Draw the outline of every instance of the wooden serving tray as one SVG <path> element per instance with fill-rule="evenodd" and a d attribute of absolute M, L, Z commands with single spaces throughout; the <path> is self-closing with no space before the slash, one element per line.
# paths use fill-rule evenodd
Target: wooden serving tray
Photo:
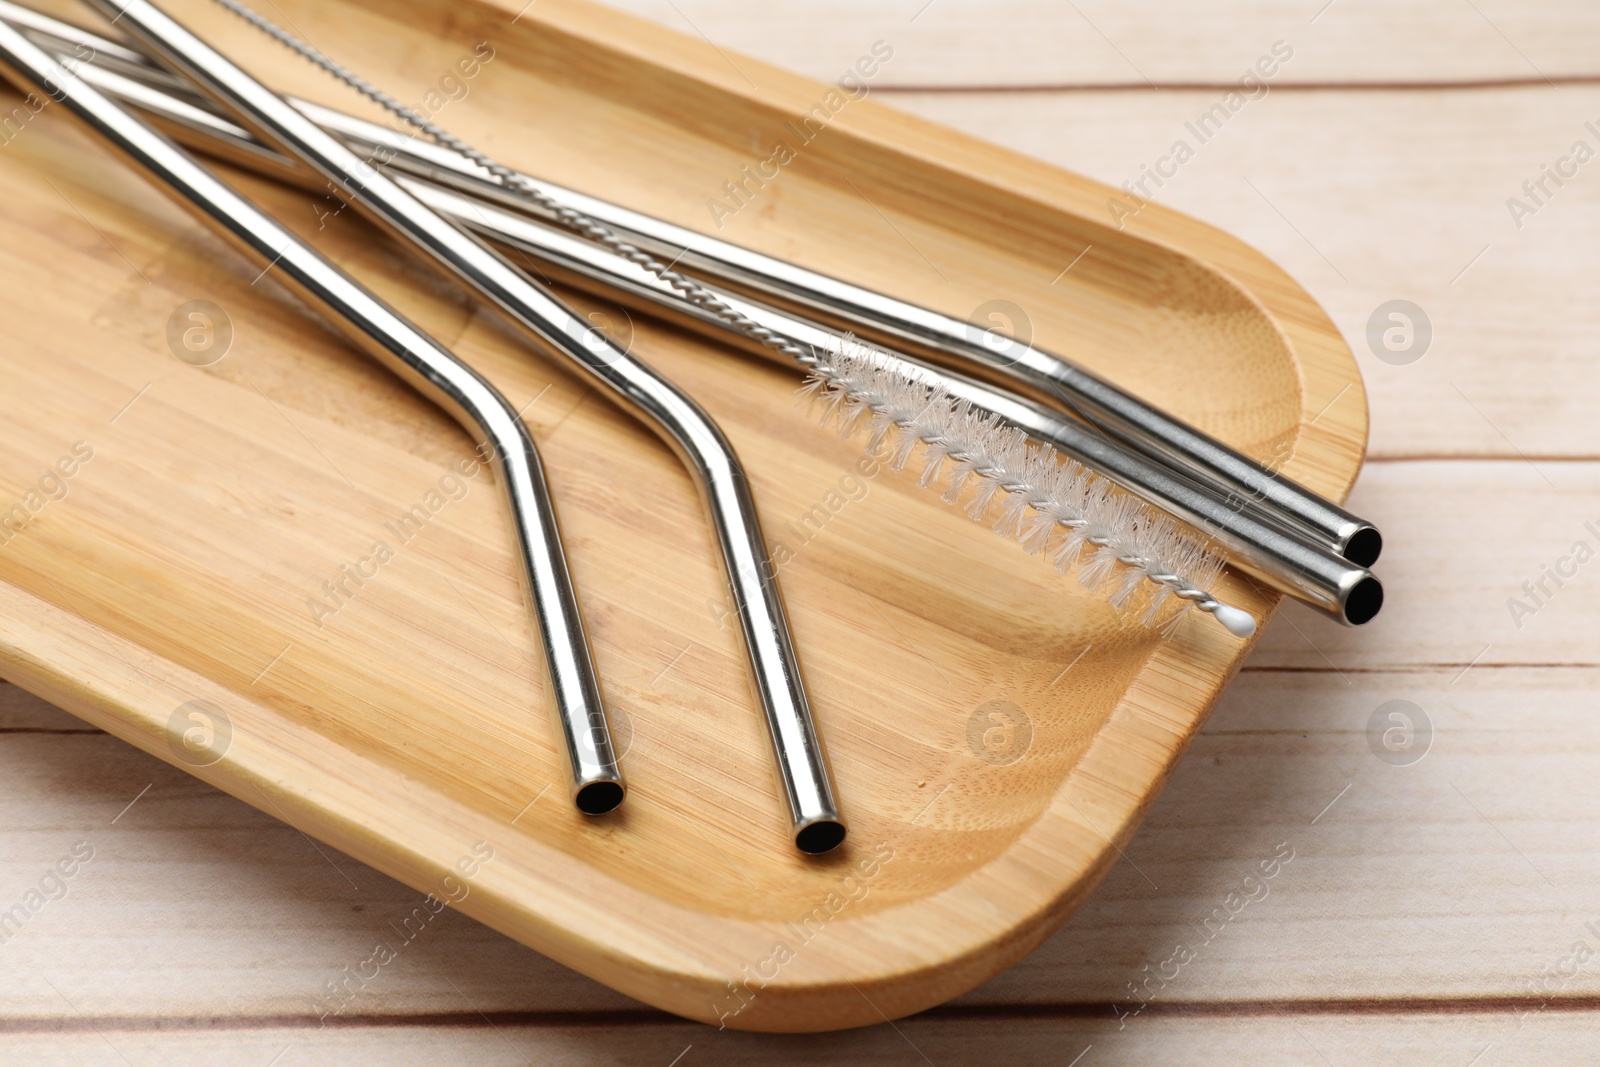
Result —
<path fill-rule="evenodd" d="M 763 731 L 694 486 L 665 448 L 583 383 L 522 345 L 470 299 L 334 203 L 233 174 L 239 185 L 488 375 L 526 415 L 548 462 L 632 791 L 622 812 L 596 821 L 571 810 L 496 488 L 487 474 L 451 478 L 472 444 L 447 418 L 333 337 L 313 317 L 47 107 L 1 149 L 0 510 L 18 505 L 0 546 L 0 675 L 574 968 L 667 1011 L 738 1028 L 806 1031 L 867 1024 L 929 1007 L 976 985 L 1032 950 L 1093 890 L 1250 646 L 1193 617 L 1166 644 L 895 472 L 859 468 L 860 447 L 821 429 L 795 399 L 796 376 L 622 312 L 582 301 L 719 418 L 751 472 L 769 538 L 786 546 L 781 578 L 852 838 L 836 855 L 806 860 L 789 846 Z M 1296 283 L 1238 240 L 1152 204 L 1116 230 L 1104 187 L 863 100 L 849 101 L 719 235 L 964 316 L 995 299 L 1023 308 L 1035 337 L 1338 498 L 1358 473 L 1367 428 L 1357 367 L 1330 321 Z M 315 44 L 408 101 L 418 101 L 482 41 L 494 54 L 437 119 L 506 162 L 695 228 L 714 226 L 707 203 L 826 97 L 828 88 L 600 8 L 564 0 L 432 3 L 280 1 L 282 15 Z M 278 86 L 350 110 L 352 97 L 203 0 L 181 0 L 170 9 Z M 224 308 L 234 333 L 227 356 L 204 368 L 174 358 L 167 327 L 176 308 L 196 299 Z M 1269 616 L 1277 600 L 1228 577 L 1227 598 Z M 430 519 L 407 540 L 392 525 L 415 505 Z M 329 594 L 347 566 L 369 573 L 347 598 Z"/>

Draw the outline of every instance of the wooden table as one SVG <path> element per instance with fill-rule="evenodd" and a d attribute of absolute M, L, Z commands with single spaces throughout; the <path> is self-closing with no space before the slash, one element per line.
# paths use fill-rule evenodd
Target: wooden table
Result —
<path fill-rule="evenodd" d="M 1593 1062 L 1600 1051 L 1600 745 L 1594 592 L 1600 572 L 1600 455 L 1589 414 L 1600 400 L 1591 294 L 1600 266 L 1600 165 L 1577 160 L 1600 151 L 1600 8 L 1580 0 L 1256 0 L 1219 4 L 941 0 L 749 4 L 712 0 L 627 0 L 619 5 L 710 42 L 736 67 L 743 52 L 831 81 L 880 39 L 894 48 L 871 92 L 882 101 L 1113 183 L 1144 180 L 1154 198 L 1237 233 L 1281 263 L 1322 301 L 1357 351 L 1372 399 L 1372 454 L 1352 502 L 1385 530 L 1388 607 L 1372 626 L 1342 631 L 1294 605 L 1281 613 L 1106 884 L 1059 934 L 1013 970 L 939 1010 L 865 1031 L 791 1038 L 719 1032 L 651 1011 L 450 911 L 417 936 L 335 1023 L 320 1028 L 311 1006 L 411 910 L 416 893 L 12 687 L 0 685 L 0 912 L 36 889 L 50 900 L 0 944 L 0 975 L 60 974 L 47 994 L 0 995 L 0 1062 L 36 1064 L 599 1063 L 694 1067 L 712 1062 L 1393 1064 L 1478 1066 Z M 1160 159 L 1274 46 L 1293 53 L 1180 167 Z M 1292 856 L 1255 900 L 1230 906 L 1261 859 Z M 1171 962 L 1177 940 L 1201 946 L 1187 963 Z M 1173 173 L 1157 187 L 1142 166 Z M 1385 317 L 1399 299 L 1410 322 Z"/>

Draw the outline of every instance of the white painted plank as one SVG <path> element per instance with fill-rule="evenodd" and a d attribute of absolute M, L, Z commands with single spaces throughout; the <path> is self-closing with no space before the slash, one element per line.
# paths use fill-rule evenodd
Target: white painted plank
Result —
<path fill-rule="evenodd" d="M 1600 235 L 1600 162 L 1586 165 L 1560 189 L 1548 180 L 1539 206 L 1521 189 L 1583 141 L 1600 157 L 1600 87 L 1450 92 L 1279 92 L 1248 102 L 1203 144 L 1189 127 L 1224 97 L 1218 92 L 901 95 L 892 104 L 1117 186 L 1138 178 L 1184 139 L 1196 152 L 1162 188 L 1145 181 L 1156 201 L 1206 220 L 1256 246 L 1290 272 L 1324 305 L 1355 351 L 1370 396 L 1373 456 L 1593 456 L 1599 446 L 1583 413 L 1600 408 L 1600 362 L 1593 358 L 1597 324 L 1590 313 Z M 1368 323 L 1380 305 L 1399 297 L 1419 304 L 1432 323 L 1433 340 L 1421 358 L 1402 366 L 1382 361 L 1367 341 Z M 1514 220 L 1506 201 L 1515 195 L 1536 212 Z"/>
<path fill-rule="evenodd" d="M 758 4 L 726 0 L 613 0 L 610 5 L 651 19 L 679 32 L 704 37 L 726 53 L 741 53 L 821 79 L 833 81 L 876 39 L 887 41 L 897 52 L 881 76 L 883 83 L 902 86 L 993 86 L 1212 83 L 1233 81 L 1278 39 L 1296 49 L 1283 79 L 1298 82 L 1431 82 L 1452 80 L 1560 78 L 1595 71 L 1592 43 L 1600 31 L 1600 10 L 1579 0 L 1516 3 L 1511 0 L 1407 0 L 1248 0 L 1198 9 L 1179 0 L 926 0 L 771 0 Z"/>
<path fill-rule="evenodd" d="M 1507 1023 L 1537 1007 L 1527 987 L 1587 939 L 1598 959 L 1549 989 L 1558 998 L 1600 998 L 1600 914 L 1600 827 L 1592 821 L 1591 784 L 1600 772 L 1600 736 L 1593 727 L 1592 695 L 1600 670 L 1478 668 L 1459 678 L 1451 671 L 1312 673 L 1248 670 L 1231 689 L 1107 882 L 1063 930 L 1018 966 L 958 1001 L 958 1006 L 1067 1005 L 1093 1019 L 1138 1007 L 1129 989 L 1187 938 L 1196 956 L 1152 998 L 1150 1017 L 1181 1004 L 1443 999 Z M 363 986 L 337 1021 L 373 1016 L 448 1015 L 471 1005 L 492 1012 L 643 1011 L 641 1007 L 453 913 L 403 945 L 390 922 L 408 915 L 415 893 L 106 735 L 0 734 L 0 817 L 10 829 L 0 868 L 0 904 L 19 900 L 76 841 L 89 841 L 95 856 L 0 951 L 8 996 L 0 1000 L 0 1026 L 68 1016 L 61 992 L 87 1017 L 318 1018 L 312 1003 L 380 940 L 400 945 L 396 961 Z M 1420 761 L 1401 767 L 1375 756 L 1367 730 L 1374 711 L 1391 700 L 1412 700 L 1431 721 L 1431 742 Z M 1236 890 L 1258 896 L 1202 942 L 1194 926 Z M 1286 842 L 1293 855 L 1260 890 L 1245 881 Z"/>
<path fill-rule="evenodd" d="M 1233 1067 L 1244 1064 L 1284 1067 L 1394 1067 L 1529 1067 L 1589 1063 L 1600 1048 L 1600 1013 L 1551 1014 L 1516 1032 L 1495 1015 L 1435 1013 L 1338 1017 L 1290 1015 L 1267 1008 L 1259 1012 L 1141 1020 L 1118 1033 L 1114 1022 L 1077 1018 L 925 1016 L 843 1033 L 798 1035 L 751 1034 L 667 1021 L 536 1026 L 500 1021 L 487 1024 L 469 1015 L 448 1026 L 361 1026 L 318 1031 L 292 1027 L 179 1031 L 91 1029 L 86 1024 L 69 1033 L 7 1035 L 5 1049 L 29 1067 L 303 1067 L 336 1063 L 346 1067 L 504 1067 L 612 1064 L 622 1067 L 700 1067 L 754 1063 L 799 1067 L 832 1067 L 839 1064 L 929 1065 L 1010 1064 L 1058 1067 L 1174 1063 L 1192 1067 Z"/>
<path fill-rule="evenodd" d="M 498 1007 L 511 1000 L 549 1010 L 637 1007 L 634 1003 L 449 910 L 408 938 L 395 928 L 412 915 L 421 895 L 105 733 L 0 732 L 0 824 L 6 828 L 0 862 L 0 915 L 38 889 L 45 900 L 0 943 L 0 1017 L 68 1015 L 52 982 L 87 1015 L 273 1015 L 317 1017 L 327 984 L 367 959 L 378 940 L 390 941 L 397 954 L 350 1006 L 350 1013 L 454 1011 L 460 1000 L 450 983 L 476 998 L 488 981 Z M 50 874 L 77 847 L 93 854 L 71 877 L 56 881 Z M 57 731 L 82 724 L 52 708 L 34 722 Z"/>
<path fill-rule="evenodd" d="M 1370 464 L 1352 495 L 1352 507 L 1372 519 L 1385 534 L 1387 548 L 1375 569 L 1386 585 L 1386 601 L 1380 616 L 1363 628 L 1344 628 L 1296 603 L 1287 604 L 1251 659 L 1254 665 L 1334 671 L 1338 680 L 1363 669 L 1437 664 L 1458 672 L 1470 665 L 1600 664 L 1600 618 L 1594 610 L 1600 571 L 1600 466 L 1592 462 L 1414 461 Z"/>
<path fill-rule="evenodd" d="M 1515 1013 L 1537 1012 L 1538 998 L 1516 1006 L 1491 1001 L 1525 996 L 1546 969 L 1556 972 L 1581 940 L 1597 957 L 1549 985 L 1552 995 L 1594 998 L 1600 991 L 1600 828 L 1592 819 L 1592 783 L 1600 772 L 1600 732 L 1594 728 L 1593 695 L 1600 673 L 1589 669 L 1476 669 L 1457 680 L 1453 671 L 1373 672 L 1347 676 L 1247 669 L 1202 732 L 1107 882 L 1048 944 L 964 1001 L 1115 1003 L 1130 1013 L 1140 1005 L 1127 986 L 1159 973 L 1146 995 L 1156 1011 L 1187 1003 L 1225 1001 L 1315 1002 L 1423 999 L 1457 1001 L 1461 1010 L 1494 1011 L 1515 1031 Z M 1204 921 L 1235 892 L 1256 897 L 1229 920 Z M 1266 880 L 1258 867 L 1285 844 L 1295 857 Z M 1193 961 L 1168 963 L 1180 942 L 1194 951 Z"/>

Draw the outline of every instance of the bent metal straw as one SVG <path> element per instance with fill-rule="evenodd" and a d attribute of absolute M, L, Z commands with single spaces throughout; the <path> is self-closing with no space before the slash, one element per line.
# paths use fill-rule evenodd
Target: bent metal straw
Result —
<path fill-rule="evenodd" d="M 752 669 L 751 681 L 765 716 L 796 847 L 813 854 L 830 851 L 842 842 L 847 832 L 835 800 L 822 745 L 816 733 L 787 618 L 743 467 L 718 426 L 689 395 L 608 339 L 590 332 L 587 323 L 492 249 L 431 210 L 147 0 L 92 0 L 91 5 L 242 119 L 265 142 L 308 165 L 337 186 L 365 215 L 421 250 L 490 302 L 544 350 L 556 353 L 606 389 L 612 397 L 671 446 L 698 483 L 723 559 Z M 117 108 L 104 97 L 94 94 L 106 107 Z"/>

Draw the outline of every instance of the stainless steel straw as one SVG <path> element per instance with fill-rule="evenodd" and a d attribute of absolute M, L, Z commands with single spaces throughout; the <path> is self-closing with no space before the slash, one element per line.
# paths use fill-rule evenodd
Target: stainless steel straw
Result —
<path fill-rule="evenodd" d="M 225 185 L 161 135 L 77 77 L 7 23 L 0 20 L 0 72 L 22 89 L 42 92 L 59 103 L 109 146 L 151 175 L 180 204 L 258 262 L 266 264 L 356 344 L 456 418 L 469 432 L 482 435 L 493 448 L 495 465 L 507 493 L 524 588 L 548 665 L 556 718 L 569 758 L 571 794 L 580 810 L 595 815 L 614 809 L 623 798 L 624 784 L 613 751 L 595 671 L 540 458 L 519 417 L 506 399 L 488 382 L 361 285 Z"/>
<path fill-rule="evenodd" d="M 939 363 L 978 372 L 994 380 L 1006 382 L 1080 417 L 1103 432 L 1187 473 L 1232 487 L 1239 506 L 1251 508 L 1360 565 L 1371 565 L 1381 553 L 1382 535 L 1370 523 L 1265 465 L 1064 358 L 1022 341 L 975 329 L 969 322 L 653 219 L 613 210 L 611 217 L 597 216 L 644 249 L 675 260 L 684 271 L 711 277 L 734 289 L 810 315 L 883 344 L 915 352 Z M 575 193 L 564 190 L 550 195 L 578 206 Z"/>
<path fill-rule="evenodd" d="M 519 173 L 518 178 L 539 194 L 598 221 L 644 252 L 670 262 L 683 273 L 714 280 L 731 289 L 857 333 L 873 341 L 1004 382 L 1068 411 L 1108 434 L 1197 479 L 1217 481 L 1233 490 L 1238 507 L 1257 509 L 1266 521 L 1273 521 L 1366 567 L 1377 560 L 1383 541 L 1374 525 L 1288 478 L 1060 356 L 1002 335 L 978 331 L 968 322 L 638 213 L 535 177 Z M 427 177 L 464 175 L 474 194 L 558 223 L 558 217 L 544 206 L 505 187 L 481 167 L 428 158 L 429 152 L 397 153 L 391 165 Z"/>
<path fill-rule="evenodd" d="M 904 373 L 991 412 L 1209 534 L 1229 552 L 1231 561 L 1267 584 L 1307 602 L 1348 625 L 1369 621 L 1381 603 L 1381 587 L 1368 570 L 1243 508 L 1213 487 L 1194 481 L 1046 406 L 955 372 L 885 350 Z M 753 352 L 811 369 L 808 358 L 794 352 L 825 351 L 840 340 L 838 333 L 766 304 L 710 285 L 705 288 L 740 315 L 790 343 L 788 349 L 757 343 L 722 317 L 687 299 L 681 290 L 602 246 L 500 206 L 435 184 L 441 178 L 399 177 L 399 183 L 429 207 L 484 236 L 536 257 L 555 279 L 657 313 L 699 330 L 715 332 Z M 182 141 L 260 170 L 305 183 L 308 175 L 223 115 L 150 83 L 148 69 L 140 80 L 85 65 L 82 75 L 144 110 Z M 409 152 L 443 175 L 448 164 L 477 168 L 458 154 L 312 104 L 296 101 L 296 107 L 325 129 L 338 130 L 353 147 L 390 157 Z"/>
<path fill-rule="evenodd" d="M 511 265 L 503 256 L 430 209 L 147 0 L 89 0 L 94 6 L 169 66 L 204 89 L 265 142 L 306 163 L 343 190 L 364 213 L 426 253 L 502 311 L 513 324 L 590 375 L 669 444 L 698 479 L 723 556 L 753 672 L 753 688 L 765 712 L 796 846 L 808 853 L 828 852 L 844 839 L 845 827 L 835 802 L 821 743 L 817 737 L 781 598 L 744 470 L 719 428 L 691 397 L 608 339 L 591 332 L 588 323 Z"/>
<path fill-rule="evenodd" d="M 1045 405 L 963 374 L 881 347 L 878 361 L 908 378 L 925 383 L 1000 418 L 1209 535 L 1228 552 L 1229 563 L 1349 625 L 1361 625 L 1377 615 L 1383 599 L 1381 585 L 1368 569 L 1233 506 L 1226 498 Z M 720 301 L 788 345 L 783 347 L 757 342 L 713 312 L 690 301 L 672 285 L 598 245 L 452 191 L 416 181 L 412 191 L 427 204 L 489 238 L 534 256 L 552 279 L 651 312 L 769 358 L 826 377 L 828 353 L 839 349 L 843 335 L 783 310 L 707 285 Z M 1212 600 L 1198 604 L 1241 637 L 1253 632 L 1253 621 L 1241 632 L 1241 612 Z"/>

